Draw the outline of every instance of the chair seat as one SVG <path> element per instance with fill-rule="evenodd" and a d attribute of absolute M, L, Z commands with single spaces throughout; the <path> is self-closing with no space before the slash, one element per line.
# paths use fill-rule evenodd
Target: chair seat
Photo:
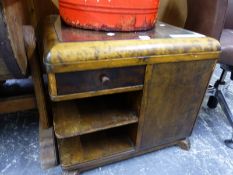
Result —
<path fill-rule="evenodd" d="M 221 56 L 220 63 L 228 65 L 233 66 L 233 30 L 231 29 L 224 29 L 222 33 L 220 41 L 222 48 L 222 52 Z"/>

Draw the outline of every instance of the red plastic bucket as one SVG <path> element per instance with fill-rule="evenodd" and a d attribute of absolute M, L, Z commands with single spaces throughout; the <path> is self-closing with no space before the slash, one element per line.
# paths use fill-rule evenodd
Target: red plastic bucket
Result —
<path fill-rule="evenodd" d="M 60 14 L 63 20 L 68 24 L 77 27 L 88 29 L 102 30 L 111 31 L 132 31 L 145 30 L 153 28 L 156 22 L 159 4 L 159 0 L 59 0 L 59 6 Z"/>

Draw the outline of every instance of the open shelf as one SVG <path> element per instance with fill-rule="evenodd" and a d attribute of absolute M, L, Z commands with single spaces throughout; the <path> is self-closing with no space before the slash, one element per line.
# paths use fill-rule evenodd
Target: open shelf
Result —
<path fill-rule="evenodd" d="M 72 101 L 68 101 L 55 103 L 53 108 L 54 114 L 54 128 L 56 137 L 61 139 L 66 138 L 82 135 L 99 131 L 131 124 L 138 122 L 139 106 L 138 102 L 141 97 L 141 92 L 130 92 L 121 94 L 96 97 Z"/>
<path fill-rule="evenodd" d="M 118 129 L 105 131 L 89 134 L 83 136 L 79 136 L 65 139 L 58 139 L 58 145 L 60 158 L 60 162 L 63 169 L 80 168 L 84 164 L 88 162 L 104 159 L 120 154 L 129 154 L 135 151 L 133 142 L 131 139 L 129 134 L 127 134 L 127 131 L 116 128 Z"/>

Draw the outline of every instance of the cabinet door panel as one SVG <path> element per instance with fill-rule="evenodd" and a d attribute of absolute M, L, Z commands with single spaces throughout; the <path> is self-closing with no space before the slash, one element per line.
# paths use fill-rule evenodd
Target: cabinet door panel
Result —
<path fill-rule="evenodd" d="M 168 63 L 154 65 L 152 70 L 151 77 L 145 90 L 147 94 L 146 104 L 144 118 L 144 122 L 142 132 L 141 149 L 145 149 L 173 142 L 190 136 L 204 96 L 210 78 L 216 61 L 206 60 L 208 61 L 194 61 L 190 62 Z"/>

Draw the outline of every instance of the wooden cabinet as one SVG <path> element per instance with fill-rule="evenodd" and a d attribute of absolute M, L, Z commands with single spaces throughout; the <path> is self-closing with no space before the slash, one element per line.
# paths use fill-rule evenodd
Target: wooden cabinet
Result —
<path fill-rule="evenodd" d="M 147 94 L 145 101 L 147 103 L 145 108 L 144 121 L 142 133 L 142 139 L 140 149 L 147 149 L 156 146 L 158 146 L 184 139 L 190 136 L 201 104 L 212 72 L 215 61 L 211 61 L 196 61 L 173 63 L 165 63 L 151 66 L 150 70 L 151 72 L 148 84 L 145 90 Z"/>
<path fill-rule="evenodd" d="M 48 82 L 50 97 L 53 108 L 53 130 L 57 143 L 60 164 L 63 169 L 83 171 L 109 163 L 125 159 L 169 146 L 176 145 L 184 146 L 183 141 L 190 136 L 194 125 L 210 78 L 220 51 L 219 41 L 192 32 L 174 27 L 167 24 L 158 22 L 155 28 L 149 31 L 128 33 L 112 33 L 75 29 L 63 24 L 58 16 L 53 16 L 48 19 L 44 27 L 43 43 L 44 51 L 43 60 L 48 77 Z"/>

